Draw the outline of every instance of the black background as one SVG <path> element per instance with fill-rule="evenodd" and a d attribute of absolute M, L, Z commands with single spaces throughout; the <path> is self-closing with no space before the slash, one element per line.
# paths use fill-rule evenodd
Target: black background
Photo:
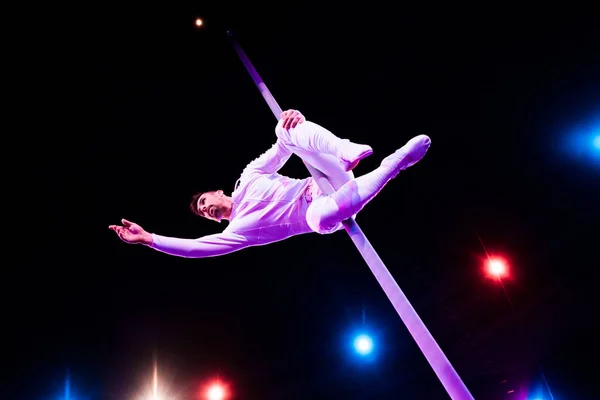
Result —
<path fill-rule="evenodd" d="M 152 232 L 189 239 L 220 231 L 223 227 L 193 216 L 187 206 L 193 192 L 221 188 L 229 194 L 243 167 L 275 142 L 275 119 L 224 34 L 230 28 L 283 109 L 293 108 L 342 137 L 371 145 L 375 152 L 355 169 L 357 175 L 370 171 L 386 156 L 419 132 L 430 136 L 433 144 L 425 159 L 390 183 L 356 220 L 476 399 L 518 398 L 542 383 L 540 366 L 556 399 L 586 399 L 594 393 L 597 322 L 595 304 L 600 186 L 598 165 L 569 155 L 560 144 L 583 121 L 591 121 L 599 115 L 600 32 L 590 10 L 491 8 L 384 7 L 371 3 L 338 8 L 297 4 L 262 6 L 148 6 L 130 9 L 101 5 L 37 11 L 13 36 L 31 39 L 16 49 L 21 66 L 10 80 L 20 88 L 12 103 L 23 111 L 18 128 L 7 129 L 22 149 L 5 173 L 17 185 L 10 198 L 24 209 L 6 216 L 18 219 L 8 225 L 4 287 L 6 346 L 17 399 L 54 399 L 61 394 L 66 370 L 70 370 L 72 395 L 79 399 L 131 399 L 148 389 L 154 355 L 158 360 L 160 381 L 181 399 L 197 399 L 204 384 L 217 376 L 229 385 L 234 399 L 445 399 L 445 391 L 346 233 L 323 236 L 312 234 L 211 259 L 182 259 L 121 242 L 107 227 L 126 217 Z M 363 326 L 376 336 L 376 359 L 371 363 L 359 361 L 350 351 L 351 334 Z M 507 257 L 512 275 L 501 284 L 482 273 L 486 252 Z M 293 157 L 281 172 L 294 177 L 308 176 L 300 160 Z M 205 18 L 202 30 L 194 26 L 195 17 Z"/>

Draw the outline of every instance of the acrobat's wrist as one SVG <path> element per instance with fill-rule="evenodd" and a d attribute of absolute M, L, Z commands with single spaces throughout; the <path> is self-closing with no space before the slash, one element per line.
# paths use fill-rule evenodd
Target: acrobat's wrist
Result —
<path fill-rule="evenodd" d="M 145 232 L 142 239 L 142 244 L 146 245 L 151 247 L 153 244 L 153 236 L 151 233 Z"/>

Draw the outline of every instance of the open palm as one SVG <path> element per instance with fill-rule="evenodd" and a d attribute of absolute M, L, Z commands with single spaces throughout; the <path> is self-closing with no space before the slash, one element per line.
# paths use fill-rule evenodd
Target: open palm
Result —
<path fill-rule="evenodd" d="M 123 225 L 110 225 L 109 228 L 110 229 L 117 233 L 117 234 L 121 240 L 127 243 L 134 244 L 143 243 L 148 240 L 149 234 L 139 225 L 135 223 L 129 221 L 123 218 L 121 221 Z"/>

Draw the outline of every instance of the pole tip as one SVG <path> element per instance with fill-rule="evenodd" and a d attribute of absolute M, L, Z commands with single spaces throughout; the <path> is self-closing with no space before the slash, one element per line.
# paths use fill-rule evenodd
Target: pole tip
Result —
<path fill-rule="evenodd" d="M 229 37 L 232 37 L 233 35 L 232 31 L 230 30 L 232 29 L 228 29 L 227 28 L 226 33 Z"/>

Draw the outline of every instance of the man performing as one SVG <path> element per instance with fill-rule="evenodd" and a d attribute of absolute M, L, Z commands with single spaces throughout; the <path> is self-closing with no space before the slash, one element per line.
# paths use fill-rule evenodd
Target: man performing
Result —
<path fill-rule="evenodd" d="M 275 130 L 277 141 L 271 148 L 246 166 L 236 184 L 230 197 L 221 190 L 199 193 L 193 196 L 190 206 L 194 214 L 219 222 L 227 219 L 228 225 L 222 232 L 195 239 L 187 239 L 168 237 L 145 231 L 140 225 L 123 219 L 122 225 L 109 225 L 125 243 L 142 244 L 170 255 L 192 258 L 202 258 L 223 255 L 248 247 L 264 245 L 283 240 L 292 236 L 313 232 L 327 235 L 343 228 L 342 221 L 355 215 L 393 178 L 401 171 L 417 163 L 426 153 L 430 145 L 430 138 L 425 135 L 416 136 L 383 160 L 378 168 L 355 179 L 352 171 L 360 160 L 372 154 L 371 147 L 340 138 L 324 128 L 307 120 L 296 109 L 283 112 Z M 323 194 L 312 177 L 301 179 L 290 178 L 277 173 L 293 153 L 325 175 L 335 191 L 329 195 Z"/>

